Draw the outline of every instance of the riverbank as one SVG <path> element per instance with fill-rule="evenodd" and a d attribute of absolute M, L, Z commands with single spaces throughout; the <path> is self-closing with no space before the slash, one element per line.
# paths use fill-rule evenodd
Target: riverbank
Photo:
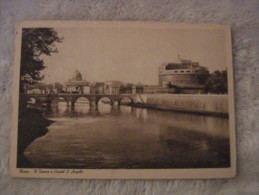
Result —
<path fill-rule="evenodd" d="M 48 131 L 47 127 L 54 122 L 48 119 L 47 119 L 43 116 L 41 111 L 36 109 L 31 108 L 27 108 L 22 110 L 19 112 L 18 135 L 17 162 L 17 167 L 20 168 L 25 168 L 30 166 L 30 162 L 25 158 L 23 154 L 25 150 L 35 139 L 44 135 L 48 132 Z"/>
<path fill-rule="evenodd" d="M 196 114 L 200 114 L 216 116 L 228 117 L 228 95 L 203 94 L 138 94 L 137 101 L 133 106 L 140 107 L 151 108 L 155 109 L 171 111 L 185 112 L 190 113 Z"/>

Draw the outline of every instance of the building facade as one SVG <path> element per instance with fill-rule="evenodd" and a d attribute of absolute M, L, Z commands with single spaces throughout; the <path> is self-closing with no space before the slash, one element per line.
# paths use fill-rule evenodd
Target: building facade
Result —
<path fill-rule="evenodd" d="M 200 66 L 198 62 L 194 62 L 190 60 L 188 60 L 178 59 L 181 61 L 177 63 L 166 63 L 162 64 L 159 68 L 159 85 L 166 88 L 167 87 L 172 87 L 176 89 L 176 92 L 183 93 L 193 93 L 197 92 L 198 93 L 202 93 L 204 86 L 205 82 L 209 75 L 209 71 L 206 67 Z"/>
<path fill-rule="evenodd" d="M 77 70 L 76 70 L 71 79 L 64 83 L 64 87 L 63 90 L 68 93 L 76 93 L 89 94 L 90 92 L 90 83 L 84 80 L 83 79 L 82 74 Z"/>
<path fill-rule="evenodd" d="M 93 82 L 95 83 L 91 83 L 90 88 L 90 93 L 93 94 L 104 94 L 104 82 Z"/>
<path fill-rule="evenodd" d="M 119 94 L 120 92 L 120 90 L 122 83 L 121 81 L 106 81 L 104 87 L 104 93 L 107 94 Z"/>
<path fill-rule="evenodd" d="M 181 62 L 179 63 L 166 63 L 162 64 L 159 68 L 159 85 L 162 86 L 166 84 L 169 84 L 179 86 L 201 85 L 203 85 L 205 81 L 209 74 L 209 72 L 206 67 L 200 66 L 198 62 L 193 62 L 190 60 L 181 60 Z"/>

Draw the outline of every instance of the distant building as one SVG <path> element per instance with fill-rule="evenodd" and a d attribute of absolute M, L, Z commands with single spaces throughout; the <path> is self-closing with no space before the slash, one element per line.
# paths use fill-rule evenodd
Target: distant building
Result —
<path fill-rule="evenodd" d="M 122 82 L 120 81 L 106 81 L 104 87 L 104 93 L 107 94 L 119 94 L 120 92 L 120 88 L 122 84 Z"/>
<path fill-rule="evenodd" d="M 32 85 L 27 85 L 26 88 L 26 93 L 29 94 L 45 94 L 50 92 L 51 91 L 51 87 L 50 89 L 49 85 L 42 83 L 36 83 Z"/>
<path fill-rule="evenodd" d="M 53 88 L 53 92 L 56 93 L 62 93 L 63 91 L 62 92 L 63 88 L 62 84 L 61 84 L 57 82 L 55 84 L 54 82 Z"/>
<path fill-rule="evenodd" d="M 42 90 L 36 88 L 30 88 L 26 90 L 26 93 L 29 94 L 41 94 L 45 92 L 42 92 Z"/>
<path fill-rule="evenodd" d="M 144 92 L 144 85 L 140 83 L 133 85 L 132 88 L 132 93 L 135 94 L 143 94 Z"/>
<path fill-rule="evenodd" d="M 131 83 L 124 83 L 122 84 L 121 84 L 119 92 L 121 93 L 119 94 L 132 94 L 132 90 L 133 84 Z"/>
<path fill-rule="evenodd" d="M 90 86 L 90 93 L 93 94 L 104 94 L 104 89 L 105 83 L 103 82 L 94 82 L 96 83 L 92 83 Z"/>
<path fill-rule="evenodd" d="M 64 83 L 64 91 L 71 93 L 80 93 L 89 94 L 90 92 L 90 83 L 84 80 L 83 81 L 82 74 L 77 70 L 76 70 L 73 75 L 71 79 Z"/>
<path fill-rule="evenodd" d="M 166 63 L 162 64 L 159 68 L 159 85 L 165 88 L 169 87 L 170 88 L 175 88 L 177 94 L 178 93 L 202 93 L 203 91 L 205 82 L 209 75 L 209 71 L 206 67 L 200 66 L 198 62 L 194 62 L 190 60 L 184 60 L 179 58 L 180 62 L 176 63 Z"/>

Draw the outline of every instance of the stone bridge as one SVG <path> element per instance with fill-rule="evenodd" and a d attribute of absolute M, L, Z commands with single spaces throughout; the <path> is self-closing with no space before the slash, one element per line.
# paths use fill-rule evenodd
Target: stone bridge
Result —
<path fill-rule="evenodd" d="M 55 94 L 21 94 L 22 97 L 19 98 L 22 98 L 27 103 L 30 99 L 34 99 L 36 104 L 41 105 L 45 104 L 46 106 L 50 106 L 55 103 L 62 102 L 62 101 L 73 107 L 78 99 L 84 97 L 82 98 L 86 98 L 89 102 L 91 107 L 92 106 L 98 106 L 99 101 L 103 98 L 107 98 L 110 100 L 110 104 L 113 105 L 115 104 L 120 105 L 123 99 L 127 99 L 131 101 L 131 103 L 136 103 L 137 101 L 136 99 L 137 95 L 135 94 L 74 94 L 59 93 Z"/>

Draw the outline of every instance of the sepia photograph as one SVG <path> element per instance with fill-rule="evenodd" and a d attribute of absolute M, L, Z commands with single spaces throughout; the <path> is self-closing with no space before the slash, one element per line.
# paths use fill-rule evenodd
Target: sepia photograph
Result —
<path fill-rule="evenodd" d="M 13 125 L 11 135 L 11 156 L 10 167 L 11 175 L 17 177 L 65 178 L 124 179 L 223 178 L 236 176 L 236 159 L 234 113 L 233 73 L 232 66 L 231 35 L 229 26 L 213 24 L 181 24 L 146 22 L 82 22 L 40 21 L 38 22 L 24 22 L 17 25 L 15 67 L 13 97 Z"/>

